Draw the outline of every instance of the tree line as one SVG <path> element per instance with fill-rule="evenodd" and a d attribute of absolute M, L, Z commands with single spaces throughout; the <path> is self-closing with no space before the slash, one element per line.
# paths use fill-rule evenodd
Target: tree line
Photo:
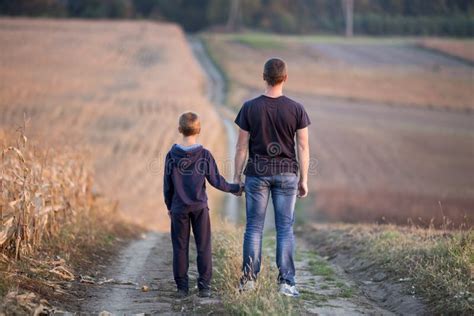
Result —
<path fill-rule="evenodd" d="M 186 31 L 193 32 L 213 27 L 223 27 L 233 30 L 246 28 L 272 32 L 301 34 L 314 33 L 343 33 L 345 29 L 344 1 L 338 0 L 0 0 L 0 15 L 10 15 L 87 18 L 134 19 L 146 19 L 172 21 L 181 24 Z M 353 0 L 353 29 L 355 34 L 384 35 L 436 35 L 474 37 L 474 0 Z"/>

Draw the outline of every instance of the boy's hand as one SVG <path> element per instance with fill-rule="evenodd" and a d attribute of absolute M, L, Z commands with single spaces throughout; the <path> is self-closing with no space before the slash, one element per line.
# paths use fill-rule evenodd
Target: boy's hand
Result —
<path fill-rule="evenodd" d="M 241 182 L 239 183 L 240 187 L 239 191 L 236 193 L 232 193 L 237 196 L 242 196 L 242 194 L 244 190 L 244 184 Z"/>

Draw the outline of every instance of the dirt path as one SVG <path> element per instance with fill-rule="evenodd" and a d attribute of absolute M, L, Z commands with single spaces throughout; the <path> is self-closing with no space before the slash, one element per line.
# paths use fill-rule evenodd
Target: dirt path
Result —
<path fill-rule="evenodd" d="M 194 281 L 198 277 L 195 265 L 191 264 L 190 271 L 191 295 L 185 299 L 176 299 L 174 282 L 172 274 L 172 255 L 171 244 L 168 233 L 152 233 L 148 234 L 141 239 L 130 243 L 120 254 L 116 262 L 106 273 L 106 277 L 102 279 L 104 283 L 100 285 L 94 285 L 86 302 L 79 311 L 97 314 L 101 312 L 108 312 L 114 314 L 136 314 L 140 313 L 151 314 L 170 314 L 218 312 L 222 308 L 219 301 L 215 298 L 203 299 L 197 297 Z M 190 258 L 195 258 L 195 249 L 191 246 Z M 143 286 L 147 286 L 149 290 L 143 291 Z"/>

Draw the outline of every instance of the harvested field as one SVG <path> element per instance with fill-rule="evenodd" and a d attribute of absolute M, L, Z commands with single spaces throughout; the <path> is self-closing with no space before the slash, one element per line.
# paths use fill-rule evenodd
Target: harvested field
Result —
<path fill-rule="evenodd" d="M 366 67 L 413 67 L 423 69 L 434 69 L 438 67 L 466 67 L 465 63 L 433 52 L 425 51 L 409 43 L 396 44 L 360 43 L 355 43 L 346 44 L 344 43 L 317 43 L 311 46 L 322 59 L 337 63 L 343 64 L 347 66 Z"/>
<path fill-rule="evenodd" d="M 472 106 L 472 84 L 473 68 L 457 60 L 413 47 L 401 40 L 393 42 L 357 39 L 347 45 L 340 40 L 279 38 L 269 36 L 260 46 L 245 38 L 212 34 L 205 36 L 211 53 L 226 74 L 231 87 L 228 103 L 237 108 L 246 100 L 262 93 L 264 85 L 261 79 L 262 65 L 270 56 L 281 56 L 289 63 L 289 76 L 287 94 L 304 104 L 312 121 L 310 128 L 310 141 L 313 163 L 310 185 L 312 203 L 304 203 L 309 219 L 334 221 L 407 223 L 411 221 L 428 227 L 432 218 L 438 226 L 446 215 L 457 224 L 466 223 L 472 226 L 474 205 L 474 118 L 471 112 L 408 105 L 409 94 L 418 90 L 415 105 L 446 103 L 454 110 L 462 98 Z M 455 86 L 447 77 L 459 73 L 462 84 Z M 326 79 L 343 76 L 342 68 L 347 75 L 342 81 Z M 439 73 L 429 70 L 437 64 L 441 69 Z M 398 91 L 393 78 L 400 78 Z M 334 89 L 330 94 L 323 91 L 326 87 Z M 347 65 L 357 63 L 357 71 Z M 420 80 L 425 74 L 427 81 Z"/>
<path fill-rule="evenodd" d="M 201 113 L 203 121 L 202 143 L 215 151 L 217 161 L 222 161 L 225 150 L 223 135 L 224 128 L 204 93 L 205 79 L 186 42 L 185 36 L 177 25 L 146 22 L 112 22 L 68 20 L 22 19 L 6 19 L 0 19 L 0 39 L 2 46 L 0 57 L 0 126 L 9 129 L 22 123 L 24 114 L 30 119 L 26 133 L 45 143 L 85 148 L 91 152 L 97 181 L 95 189 L 120 202 L 120 207 L 128 217 L 154 228 L 169 229 L 161 191 L 164 156 L 172 143 L 178 139 L 177 116 L 185 110 L 193 110 Z"/>
<path fill-rule="evenodd" d="M 418 44 L 420 47 L 435 51 L 446 55 L 456 57 L 469 63 L 474 64 L 474 40 L 445 39 L 433 38 L 428 38 L 419 41 Z"/>
<path fill-rule="evenodd" d="M 452 109 L 474 109 L 474 101 L 472 89 L 474 79 L 474 67 L 454 59 L 417 47 L 416 40 L 406 39 L 386 39 L 356 38 L 349 41 L 339 38 L 283 36 L 250 34 L 230 35 L 208 34 L 206 39 L 214 57 L 222 62 L 222 67 L 231 76 L 230 84 L 233 88 L 228 102 L 233 106 L 239 106 L 246 89 L 263 87 L 261 75 L 263 64 L 268 57 L 279 56 L 290 63 L 290 79 L 287 85 L 287 92 L 295 94 L 307 94 L 398 105 L 447 108 Z"/>
<path fill-rule="evenodd" d="M 300 101 L 305 104 L 313 123 L 310 127 L 312 152 L 318 161 L 317 169 L 312 178 L 312 185 L 316 206 L 320 211 L 321 218 L 334 220 L 343 219 L 354 223 L 363 219 L 369 221 L 406 222 L 409 217 L 416 223 L 429 224 L 430 218 L 438 218 L 437 224 L 441 224 L 442 216 L 446 215 L 458 223 L 464 222 L 464 216 L 474 208 L 474 158 L 474 120 L 469 114 L 454 112 L 444 112 L 414 108 L 380 106 L 369 104 L 354 104 L 348 101 L 299 97 Z"/>

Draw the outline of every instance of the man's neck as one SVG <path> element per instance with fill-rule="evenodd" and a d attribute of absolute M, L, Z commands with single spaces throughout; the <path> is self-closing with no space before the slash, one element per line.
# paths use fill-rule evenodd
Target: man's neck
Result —
<path fill-rule="evenodd" d="M 283 95 L 283 85 L 281 84 L 280 84 L 273 86 L 267 85 L 264 95 L 268 96 L 269 97 L 275 98 L 279 97 Z"/>
<path fill-rule="evenodd" d="M 183 136 L 182 141 L 180 143 L 181 146 L 185 146 L 186 147 L 191 146 L 197 144 L 197 135 L 194 135 L 190 136 Z"/>

